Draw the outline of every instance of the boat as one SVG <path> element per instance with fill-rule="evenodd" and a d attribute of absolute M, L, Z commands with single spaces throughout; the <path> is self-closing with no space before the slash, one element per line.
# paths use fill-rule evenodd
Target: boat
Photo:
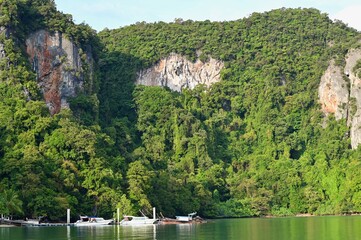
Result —
<path fill-rule="evenodd" d="M 24 226 L 35 226 L 40 225 L 40 218 L 38 219 L 27 219 L 24 221 L 23 221 L 21 225 Z"/>
<path fill-rule="evenodd" d="M 158 223 L 158 219 L 152 218 L 152 219 L 146 216 L 139 217 L 137 216 L 133 216 L 125 215 L 123 219 L 120 223 L 120 225 L 128 225 L 132 226 L 141 225 L 149 225 Z"/>
<path fill-rule="evenodd" d="M 110 225 L 115 220 L 111 219 L 105 220 L 104 218 L 100 217 L 94 217 L 84 216 L 80 216 L 80 220 L 79 220 L 74 223 L 74 226 L 95 226 Z"/>
<path fill-rule="evenodd" d="M 25 218 L 25 220 L 14 220 L 7 218 L 0 218 L 0 226 L 19 226 L 32 227 L 51 226 L 71 226 L 74 224 L 68 223 L 59 223 L 49 222 L 47 221 L 49 220 L 44 217 L 40 217 L 37 219 L 31 219 Z"/>
<path fill-rule="evenodd" d="M 186 216 L 176 216 L 176 218 L 167 218 L 163 217 L 161 218 L 159 223 L 162 224 L 182 224 L 199 223 L 205 223 L 206 221 L 200 217 L 199 216 L 195 216 L 196 214 L 196 212 L 192 212 L 194 213 L 191 213 Z"/>
<path fill-rule="evenodd" d="M 144 216 L 140 217 L 138 216 L 124 215 L 123 218 L 123 220 L 118 224 L 123 225 L 135 226 L 148 225 L 157 224 L 159 221 L 160 220 L 156 218 L 156 210 L 154 206 L 153 208 L 153 217 L 152 219 L 148 217 L 140 210 L 140 213 Z"/>
<path fill-rule="evenodd" d="M 19 226 L 29 226 L 38 225 L 40 224 L 40 220 L 36 219 L 32 219 L 18 220 L 14 220 L 7 218 L 8 219 L 3 218 L 1 221 L 3 224 Z"/>

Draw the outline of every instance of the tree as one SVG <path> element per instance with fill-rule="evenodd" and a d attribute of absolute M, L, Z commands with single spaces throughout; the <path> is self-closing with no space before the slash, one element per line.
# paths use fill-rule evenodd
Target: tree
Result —
<path fill-rule="evenodd" d="M 120 209 L 120 216 L 129 215 L 134 215 L 138 212 L 136 210 L 135 212 L 134 206 L 131 202 L 127 197 L 124 193 L 118 200 L 117 206 L 115 207 Z M 116 213 L 114 213 L 114 216 L 116 216 Z"/>
<path fill-rule="evenodd" d="M 4 189 L 0 194 L 0 209 L 2 210 L 2 214 L 12 217 L 15 214 L 21 214 L 23 213 L 22 208 L 22 201 L 20 200 L 16 191 L 12 189 Z"/>
<path fill-rule="evenodd" d="M 129 165 L 129 168 L 127 174 L 127 178 L 129 186 L 128 190 L 129 192 L 130 199 L 132 199 L 136 204 L 139 207 L 143 210 L 148 211 L 152 208 L 147 196 L 148 192 L 151 188 L 151 180 L 153 176 L 152 172 L 148 169 L 147 169 L 145 164 L 138 160 Z"/>

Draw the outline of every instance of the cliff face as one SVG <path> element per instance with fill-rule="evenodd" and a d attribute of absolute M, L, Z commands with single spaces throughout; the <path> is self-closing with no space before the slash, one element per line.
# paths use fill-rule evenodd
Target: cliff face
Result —
<path fill-rule="evenodd" d="M 353 68 L 354 68 L 358 60 L 361 60 L 361 49 L 356 50 L 352 50 L 347 54 L 346 59 L 345 73 L 348 75 L 350 83 L 350 119 L 347 120 L 351 123 L 351 129 L 350 133 L 351 141 L 352 148 L 356 148 L 361 142 L 361 79 L 357 76 L 357 72 L 355 72 Z"/>
<path fill-rule="evenodd" d="M 332 60 L 329 65 L 323 76 L 322 76 L 319 88 L 319 94 L 322 111 L 327 115 L 327 114 L 331 113 L 335 114 L 336 121 L 343 118 L 347 118 L 348 112 L 349 93 L 349 89 L 348 84 L 340 67 L 336 66 L 334 61 Z"/>
<path fill-rule="evenodd" d="M 171 54 L 171 55 L 163 59 L 156 65 L 148 69 L 142 71 L 138 73 L 138 77 L 135 83 L 148 86 L 165 86 L 175 91 L 180 91 L 184 88 L 188 88 L 192 89 L 199 84 L 204 84 L 208 86 L 216 82 L 220 81 L 220 71 L 224 66 L 223 62 L 211 58 L 208 62 L 204 63 L 198 60 L 194 63 L 188 61 L 185 57 L 175 54 Z"/>
<path fill-rule="evenodd" d="M 59 112 L 61 108 L 65 108 L 69 107 L 67 100 L 68 97 L 74 97 L 78 92 L 83 90 L 85 74 L 93 74 L 91 73 L 85 73 L 82 64 L 81 57 L 79 53 L 79 48 L 60 33 L 56 32 L 52 34 L 44 30 L 40 30 L 29 36 L 26 41 L 27 52 L 34 71 L 36 72 L 38 83 L 43 93 L 45 101 L 52 115 Z M 87 64 L 92 65 L 91 57 L 87 57 L 86 60 Z"/>
<path fill-rule="evenodd" d="M 361 49 L 352 49 L 346 56 L 346 64 L 344 69 L 335 65 L 334 61 L 331 61 L 328 68 L 322 77 L 319 88 L 319 96 L 322 110 L 326 115 L 331 113 L 335 114 L 335 119 L 346 119 L 350 127 L 351 146 L 354 150 L 361 142 L 361 79 L 357 76 L 357 72 L 354 71 L 354 67 L 361 58 Z"/>

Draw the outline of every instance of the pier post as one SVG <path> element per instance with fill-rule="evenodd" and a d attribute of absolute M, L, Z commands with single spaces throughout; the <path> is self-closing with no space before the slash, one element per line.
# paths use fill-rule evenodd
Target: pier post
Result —
<path fill-rule="evenodd" d="M 156 220 L 156 209 L 157 208 L 153 207 L 153 220 Z"/>
<path fill-rule="evenodd" d="M 70 209 L 67 209 L 67 224 L 70 224 Z"/>
<path fill-rule="evenodd" d="M 120 221 L 120 208 L 117 208 L 117 222 L 119 225 Z"/>

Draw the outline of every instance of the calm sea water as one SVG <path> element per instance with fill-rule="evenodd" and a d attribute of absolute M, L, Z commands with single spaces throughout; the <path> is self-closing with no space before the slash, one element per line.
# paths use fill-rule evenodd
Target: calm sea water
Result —
<path fill-rule="evenodd" d="M 348 240 L 354 240 L 361 239 L 361 216 L 331 216 L 329 217 L 267 218 L 233 219 L 215 220 L 204 224 L 182 225 L 159 225 L 138 227 L 126 226 L 83 227 L 22 227 L 0 228 L 0 240 L 7 240 L 75 240 L 82 239 L 86 240 L 91 239 L 103 240 L 114 239 L 118 240 L 123 239 L 155 239 L 159 240 L 168 239 L 172 240 L 177 239 L 195 239 L 200 240 L 219 239 L 260 240 Z"/>

